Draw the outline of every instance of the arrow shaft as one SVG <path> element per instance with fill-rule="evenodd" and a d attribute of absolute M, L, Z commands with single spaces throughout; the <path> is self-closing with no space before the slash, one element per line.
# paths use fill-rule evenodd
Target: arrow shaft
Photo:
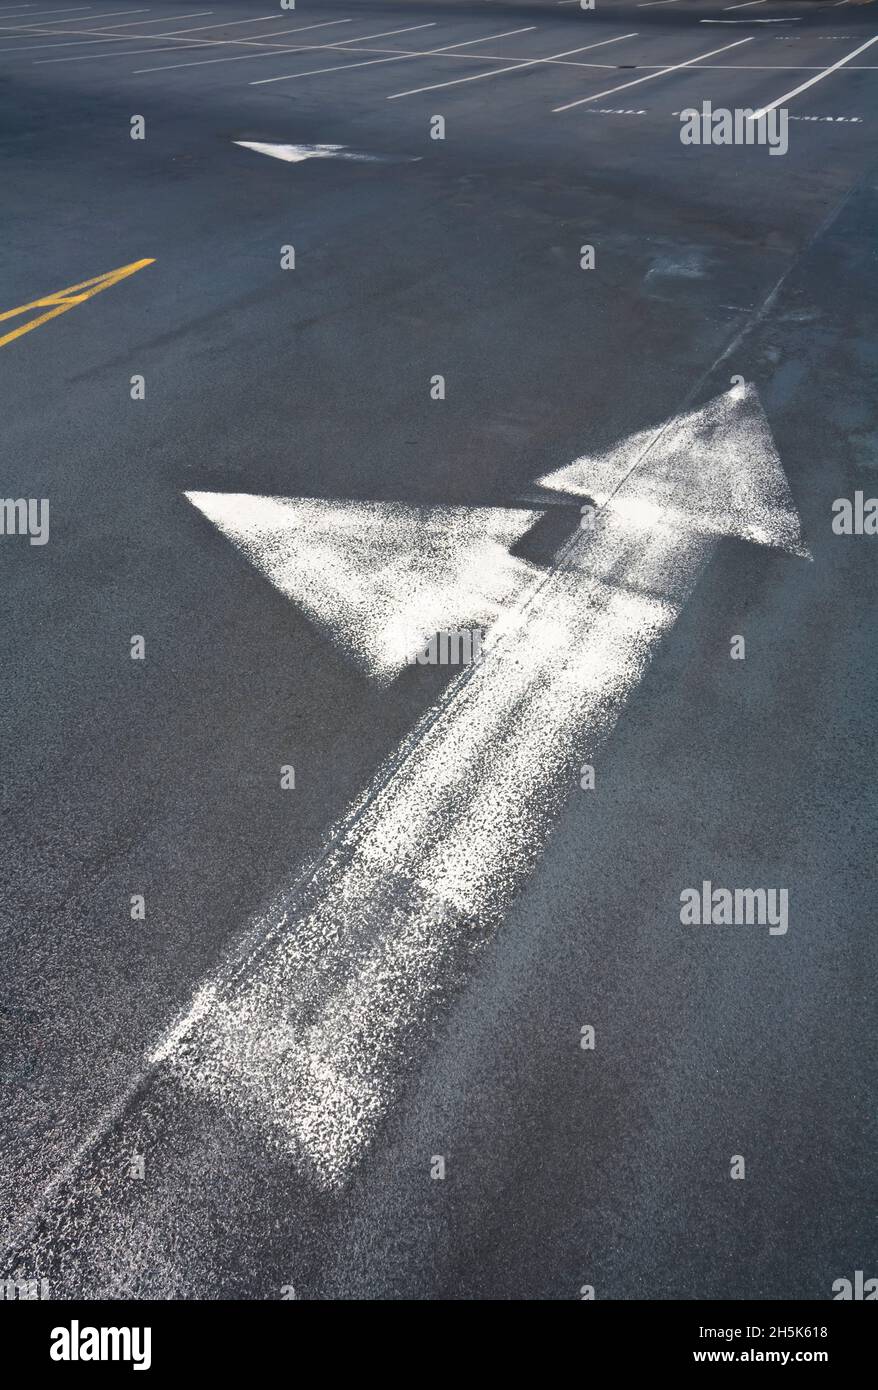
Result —
<path fill-rule="evenodd" d="M 442 709 L 428 716 L 392 760 L 392 775 L 381 774 L 296 903 L 280 902 L 263 923 L 264 943 L 246 965 L 198 997 L 191 1016 L 155 1053 L 189 1087 L 212 1094 L 276 1135 L 326 1186 L 342 1181 L 391 1103 L 401 1057 L 419 1047 L 418 1039 L 500 922 L 542 847 L 578 775 L 579 762 L 599 748 L 640 679 L 660 639 L 671 629 L 716 541 L 655 516 L 633 516 L 623 505 L 600 513 L 593 533 L 581 533 L 547 583 L 495 627 L 488 658 L 457 681 Z"/>

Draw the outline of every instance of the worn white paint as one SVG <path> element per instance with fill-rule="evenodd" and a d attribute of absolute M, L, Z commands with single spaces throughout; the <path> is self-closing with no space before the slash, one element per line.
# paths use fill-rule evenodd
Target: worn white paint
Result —
<path fill-rule="evenodd" d="M 542 488 L 600 502 L 594 529 L 579 532 L 557 557 L 554 569 L 497 619 L 485 661 L 463 673 L 405 741 L 331 836 L 314 870 L 256 921 L 235 961 L 206 987 L 152 1056 L 184 1086 L 237 1113 L 329 1188 L 343 1182 L 392 1104 L 400 1077 L 413 1067 L 436 1014 L 464 980 L 475 955 L 498 928 L 540 852 L 584 760 L 591 761 L 645 672 L 658 643 L 669 633 L 721 536 L 743 536 L 799 554 L 804 553 L 795 507 L 755 391 L 738 391 L 541 479 Z"/>
<path fill-rule="evenodd" d="M 342 145 L 330 144 L 293 144 L 241 141 L 233 141 L 237 145 L 287 162 L 296 163 L 311 159 L 337 158 L 368 162 L 376 161 L 378 157 L 367 154 L 352 152 Z"/>
<path fill-rule="evenodd" d="M 583 456 L 567 467 L 538 480 L 539 485 L 574 496 L 590 497 L 601 506 L 627 509 L 644 503 L 678 524 L 707 534 L 737 536 L 804 556 L 809 555 L 801 540 L 795 507 L 757 391 L 751 386 L 737 387 L 657 429 L 645 429 L 605 453 Z M 648 456 L 648 469 L 638 466 Z"/>
<path fill-rule="evenodd" d="M 369 675 L 383 684 L 392 679 L 433 634 L 442 628 L 488 625 L 535 580 L 534 567 L 508 553 L 538 518 L 536 512 L 524 509 L 449 507 L 417 507 L 405 504 L 191 492 L 185 495 L 284 594 L 302 608 L 309 618 Z"/>

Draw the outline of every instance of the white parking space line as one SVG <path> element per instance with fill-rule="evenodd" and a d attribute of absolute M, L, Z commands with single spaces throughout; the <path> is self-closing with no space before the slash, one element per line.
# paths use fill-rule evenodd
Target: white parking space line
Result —
<path fill-rule="evenodd" d="M 106 30 L 170 22 L 177 19 L 182 19 L 212 14 L 214 11 L 201 11 L 173 16 L 165 16 L 161 19 L 132 21 L 126 24 L 113 24 L 102 29 L 65 31 L 58 31 L 58 37 L 70 33 L 95 35 L 95 38 L 79 38 L 72 41 L 43 43 L 5 49 L 0 49 L 0 53 L 18 53 L 72 46 L 96 46 L 100 44 L 112 44 L 141 37 L 150 41 L 162 38 L 163 34 L 145 35 L 120 35 Z M 39 28 L 31 37 L 41 37 L 52 32 L 49 28 Z M 10 36 L 0 33 L 0 42 Z"/>
<path fill-rule="evenodd" d="M 98 54 L 74 55 L 62 58 L 43 60 L 32 60 L 35 66 L 46 65 L 78 61 L 88 61 L 102 59 L 146 54 L 161 55 L 168 52 L 185 51 L 191 51 L 202 47 L 196 40 L 185 44 L 173 43 L 169 46 L 144 48 L 133 50 L 120 50 L 115 48 Z M 157 41 L 162 37 L 156 36 Z"/>
<path fill-rule="evenodd" d="M 667 67 L 643 77 L 563 105 L 553 109 L 553 113 L 563 112 L 583 104 L 600 99 L 642 83 L 685 68 L 737 46 L 753 41 L 751 36 L 693 58 L 684 62 Z"/>
<path fill-rule="evenodd" d="M 13 16 L 13 18 L 21 18 L 30 21 L 35 21 L 39 15 L 50 16 L 74 12 L 81 13 L 86 10 L 91 10 L 93 6 L 82 6 L 80 7 L 70 7 L 63 9 L 52 11 L 38 11 L 36 15 L 30 15 Z M 9 25 L 5 24 L 0 27 L 7 29 L 20 29 L 39 28 L 43 25 L 28 22 L 20 25 Z"/>
<path fill-rule="evenodd" d="M 262 32 L 262 40 L 232 39 L 192 39 L 181 44 L 174 42 L 163 48 L 150 47 L 133 50 L 114 50 L 97 54 L 79 55 L 56 59 L 34 60 L 34 65 L 46 65 L 55 63 L 147 54 L 160 56 L 177 51 L 189 51 L 200 48 L 203 52 L 205 47 L 228 46 L 255 48 L 264 50 L 256 54 L 246 53 L 243 57 L 264 57 L 279 53 L 299 51 L 299 47 L 269 44 L 263 41 L 273 35 L 286 35 L 353 22 L 352 20 L 338 20 L 274 31 Z M 126 36 L 130 41 L 137 37 L 153 41 L 176 38 L 193 31 L 182 30 L 151 36 Z M 233 61 L 231 59 L 214 59 L 203 62 Z M 164 68 L 151 68 L 141 71 L 160 71 Z M 175 64 L 170 66 L 189 66 L 197 64 Z"/>
<path fill-rule="evenodd" d="M 454 49 L 523 32 L 532 32 L 535 26 L 528 26 L 520 30 L 506 31 L 502 34 L 495 34 L 440 47 L 436 49 L 423 51 L 416 54 L 402 53 L 392 57 L 368 60 L 352 64 L 344 64 L 334 67 L 317 70 L 307 70 L 301 73 L 259 80 L 249 85 L 265 85 L 276 81 L 291 80 L 300 77 L 339 71 L 347 71 L 348 69 L 408 60 L 413 58 L 444 54 Z"/>
<path fill-rule="evenodd" d="M 710 63 L 692 65 L 692 71 L 715 71 L 750 72 L 755 71 L 764 72 L 781 73 L 802 71 L 823 73 L 826 69 L 824 64 L 797 65 L 793 64 L 774 65 L 746 64 L 725 65 Z M 867 71 L 876 71 L 878 68 L 864 65 L 857 65 L 856 67 L 847 69 L 848 73 Z M 642 67 L 651 67 L 655 65 L 641 64 Z"/>
<path fill-rule="evenodd" d="M 205 59 L 179 64 L 156 66 L 134 71 L 133 75 L 170 70 L 177 67 L 201 66 L 257 58 L 268 58 L 288 53 L 345 51 L 358 52 L 363 50 L 350 47 L 359 40 L 351 39 L 325 44 L 276 45 L 272 44 L 248 43 L 248 47 L 262 47 L 271 51 L 246 54 L 214 59 Z M 276 31 L 277 33 L 292 34 L 354 21 L 347 19 L 339 21 L 326 21 L 292 30 Z M 435 27 L 435 23 L 424 26 L 415 26 L 415 28 Z M 364 64 L 351 64 L 342 66 L 360 66 Z M 242 42 L 236 42 L 234 46 L 243 46 Z"/>
<path fill-rule="evenodd" d="M 180 15 L 165 16 L 151 20 L 144 20 L 140 19 L 123 23 L 114 23 L 89 32 L 102 32 L 107 29 L 114 31 L 123 28 L 140 27 L 152 24 L 160 24 L 180 19 L 210 15 L 215 12 L 209 9 L 208 11 L 190 12 Z M 215 27 L 219 21 L 215 21 L 211 26 L 199 26 L 203 28 Z M 138 36 L 119 36 L 125 39 Z M 100 20 L 105 16 L 97 15 L 96 19 Z"/>
<path fill-rule="evenodd" d="M 825 64 L 796 65 L 788 64 L 717 64 L 710 62 L 695 62 L 690 65 L 695 69 L 725 71 L 761 71 L 782 73 L 792 71 L 825 71 Z M 441 50 L 421 50 L 408 53 L 411 57 L 444 56 L 469 61 L 509 64 L 511 60 L 509 55 L 497 55 L 453 53 L 446 54 Z M 551 66 L 600 70 L 618 71 L 621 66 L 636 66 L 609 62 L 591 62 L 583 60 L 544 58 L 539 61 Z M 640 62 L 636 64 L 637 70 L 663 72 L 667 70 L 667 63 L 650 63 Z M 852 72 L 876 70 L 864 65 L 857 65 L 847 71 Z M 344 43 L 333 45 L 333 50 L 346 51 Z M 325 45 L 309 45 L 308 49 L 323 49 Z M 296 51 L 305 51 L 304 44 Z M 379 52 L 392 50 L 365 50 Z"/>
<path fill-rule="evenodd" d="M 513 64 L 505 68 L 493 69 L 485 72 L 398 93 L 388 96 L 387 100 L 392 100 L 445 88 L 528 68 L 595 48 L 637 36 L 636 33 L 623 35 L 542 58 L 533 59 Z"/>
<path fill-rule="evenodd" d="M 124 41 L 134 41 L 139 38 L 152 42 L 159 42 L 164 36 L 160 34 L 148 36 L 144 35 L 107 35 L 98 31 L 94 31 L 97 37 L 72 41 L 43 43 L 12 48 L 0 48 L 0 55 L 5 54 L 17 55 L 34 51 L 42 51 L 74 46 L 84 46 L 93 47 L 117 44 Z M 141 50 L 161 52 L 166 51 L 160 48 L 153 50 Z M 6 37 L 0 32 L 0 42 Z M 33 60 L 35 65 L 45 60 Z M 191 41 L 193 46 L 199 41 Z M 73 31 L 79 33 L 84 31 Z"/>
<path fill-rule="evenodd" d="M 764 3 L 766 3 L 766 0 L 742 0 L 742 2 L 732 5 L 723 7 L 724 11 L 728 11 L 750 7 Z"/>
<path fill-rule="evenodd" d="M 450 51 L 451 46 L 426 50 L 403 50 L 377 48 L 359 49 L 350 48 L 345 39 L 332 44 L 300 44 L 293 48 L 277 47 L 276 52 L 363 52 L 383 53 L 412 58 L 437 56 L 469 62 L 490 62 L 508 66 L 513 62 L 511 55 L 474 54 Z M 709 62 L 691 64 L 692 70 L 741 71 L 752 71 L 785 73 L 795 71 L 824 71 L 825 64 L 798 65 L 782 64 L 718 64 Z M 611 62 L 594 62 L 546 57 L 538 60 L 550 66 L 595 70 L 618 71 L 620 64 Z M 637 68 L 660 73 L 667 69 L 668 63 L 649 63 L 639 62 Z M 863 64 L 847 71 L 872 71 Z M 341 66 L 336 70 L 365 65 L 347 64 Z M 238 61 L 238 57 L 211 61 Z M 528 30 L 516 30 L 508 32 L 514 34 Z M 194 66 L 188 63 L 171 66 Z"/>
<path fill-rule="evenodd" d="M 36 22 L 36 15 L 27 15 L 28 23 L 16 25 L 2 24 L 0 28 L 7 31 L 3 37 L 11 37 L 14 33 L 21 32 L 24 36 L 28 36 L 31 30 L 42 31 L 49 27 L 49 21 Z M 136 10 L 127 9 L 122 11 L 112 12 L 108 15 L 98 14 L 82 18 L 68 19 L 57 19 L 58 24 L 89 22 L 92 18 L 97 21 L 112 17 L 117 14 L 129 14 L 148 13 L 150 9 Z M 41 12 L 45 14 L 58 14 L 70 13 L 69 11 L 61 10 L 52 12 Z M 78 7 L 80 14 L 83 9 L 91 11 L 92 6 Z"/>
<path fill-rule="evenodd" d="M 278 19 L 277 15 L 273 14 L 256 19 L 236 20 L 215 19 L 210 25 L 200 26 L 192 26 L 182 30 L 172 31 L 167 35 L 162 34 L 151 36 L 125 36 L 130 38 L 145 37 L 163 37 L 200 32 L 210 29 L 234 27 L 246 24 L 269 22 Z M 203 15 L 212 15 L 216 11 L 210 10 L 175 16 L 167 16 L 163 19 L 158 19 L 150 21 L 133 21 L 128 24 L 115 24 L 109 27 L 115 29 L 140 26 L 152 23 L 163 23 L 182 18 L 197 17 Z M 219 43 L 227 40 L 214 40 Z"/>
<path fill-rule="evenodd" d="M 0 25 L 0 30 L 7 31 L 0 33 L 0 39 L 11 39 L 20 33 L 22 37 L 31 37 L 54 32 L 49 26 L 48 22 L 20 26 Z M 125 15 L 129 14 L 150 13 L 149 9 L 137 10 L 126 10 L 95 16 L 96 21 L 113 17 L 117 14 Z M 67 20 L 61 19 L 53 22 L 58 24 L 90 22 L 88 20 L 74 19 Z M 60 31 L 63 33 L 80 31 Z"/>
<path fill-rule="evenodd" d="M 400 29 L 396 29 L 388 31 L 380 31 L 374 34 L 359 36 L 346 41 L 351 44 L 368 41 L 370 39 L 395 35 L 410 32 L 428 27 L 436 27 L 437 22 L 435 21 Z"/>
<path fill-rule="evenodd" d="M 854 58 L 866 50 L 878 41 L 878 34 L 832 65 L 809 80 L 753 113 L 749 120 L 755 120 L 760 119 L 773 110 L 792 99 L 847 64 Z"/>
<path fill-rule="evenodd" d="M 664 5 L 674 3 L 678 3 L 678 0 L 642 0 L 637 6 L 638 8 L 655 7 L 659 5 Z"/>
<path fill-rule="evenodd" d="M 136 71 L 131 75 L 220 63 L 244 61 L 250 58 L 262 58 L 293 53 L 352 53 L 363 52 L 393 55 L 394 62 L 400 57 L 421 58 L 434 56 L 479 63 L 490 62 L 507 66 L 513 61 L 509 55 L 474 54 L 450 51 L 450 47 L 425 50 L 398 50 L 394 48 L 352 48 L 345 39 L 331 44 L 314 43 L 290 45 L 265 44 L 260 41 L 230 41 L 235 46 L 271 50 L 214 59 L 204 59 L 151 67 Z M 787 64 L 726 65 L 703 63 L 703 70 L 788 72 L 795 71 L 822 71 L 825 65 L 819 64 L 794 66 Z M 544 58 L 539 60 L 549 66 L 610 71 L 618 71 L 619 63 Z M 194 48 L 207 41 L 194 41 L 162 50 L 149 49 L 128 51 L 124 54 L 90 55 L 86 56 L 123 56 L 131 52 L 151 53 L 158 56 Z M 638 63 L 639 69 L 662 71 L 667 67 L 667 63 Z M 339 64 L 338 71 L 369 64 Z M 503 36 L 510 36 L 530 29 L 507 31 Z M 38 65 L 56 60 L 38 60 Z M 488 40 L 465 41 L 470 44 Z M 697 70 L 700 64 L 692 64 L 693 70 Z M 870 69 L 859 67 L 850 71 Z M 502 37 L 494 34 L 490 38 Z"/>
<path fill-rule="evenodd" d="M 167 65 L 156 66 L 134 71 L 133 75 L 171 70 L 177 68 L 208 65 L 259 58 L 270 58 L 285 54 L 335 49 L 335 45 L 303 44 L 289 46 L 239 41 L 233 45 L 253 47 L 271 50 L 254 53 L 249 53 L 213 59 L 205 59 Z M 326 21 L 282 32 L 291 34 L 353 22 L 351 19 Z M 182 45 L 180 50 L 191 45 Z"/>
<path fill-rule="evenodd" d="M 470 62 L 490 62 L 508 66 L 517 62 L 511 55 L 474 54 L 450 51 L 454 46 L 424 50 L 405 50 L 374 48 L 356 50 L 348 47 L 344 40 L 332 45 L 302 45 L 296 51 L 321 51 L 331 48 L 339 52 L 362 52 L 394 54 L 401 57 L 420 58 L 435 56 Z M 553 66 L 617 70 L 619 65 L 615 63 L 594 63 L 563 59 L 543 58 L 537 61 Z M 504 34 L 487 36 L 491 38 L 505 37 L 532 30 L 535 25 L 527 29 L 508 31 Z M 787 71 L 787 65 L 778 68 L 774 67 L 770 70 Z M 487 39 L 464 41 L 471 45 Z M 347 66 L 354 67 L 363 65 L 352 64 Z M 638 66 L 664 66 L 660 64 L 651 65 Z"/>
<path fill-rule="evenodd" d="M 174 31 L 183 33 L 198 32 L 208 29 L 235 27 L 247 24 L 270 22 L 279 18 L 275 13 L 264 16 L 241 20 L 231 20 L 219 19 L 214 21 L 211 25 L 203 26 L 195 26 L 182 31 Z M 215 11 L 207 11 L 206 14 L 213 14 Z M 172 19 L 177 17 L 171 15 Z"/>
<path fill-rule="evenodd" d="M 316 70 L 307 70 L 301 73 L 281 75 L 268 79 L 261 79 L 250 83 L 249 85 L 263 85 L 278 81 L 287 81 L 306 76 L 315 75 L 371 65 L 381 62 L 400 61 L 410 55 L 404 54 L 397 58 L 372 59 L 350 64 L 343 64 L 328 68 Z M 436 27 L 436 21 L 421 25 L 411 26 L 407 29 L 395 31 L 386 31 L 387 33 L 408 32 L 429 27 Z M 362 36 L 364 41 L 371 37 L 387 36 L 377 34 L 369 36 Z M 335 45 L 326 45 L 330 49 L 335 48 Z"/>
<path fill-rule="evenodd" d="M 61 8 L 38 11 L 34 14 L 22 15 L 21 18 L 29 21 L 34 20 L 39 16 L 54 16 L 60 14 L 89 11 L 95 8 L 91 5 L 71 7 L 67 6 Z M 30 27 L 29 24 L 21 27 Z M 19 16 L 13 16 L 14 19 Z"/>

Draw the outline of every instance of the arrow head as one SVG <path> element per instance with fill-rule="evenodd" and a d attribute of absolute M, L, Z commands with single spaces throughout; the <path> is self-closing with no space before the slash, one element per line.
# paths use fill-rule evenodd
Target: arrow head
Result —
<path fill-rule="evenodd" d="M 342 145 L 332 144 L 295 144 L 248 141 L 233 141 L 235 145 L 287 162 L 296 163 L 315 158 L 330 158 L 340 156 L 346 147 Z"/>
<path fill-rule="evenodd" d="M 438 632 L 457 627 L 478 627 L 489 624 L 539 576 L 534 566 L 508 552 L 536 522 L 538 512 L 494 507 L 419 507 L 394 503 L 274 497 L 192 491 L 184 494 L 279 591 L 291 599 L 373 679 L 386 684 Z"/>
<path fill-rule="evenodd" d="M 802 539 L 798 512 L 766 417 L 754 386 L 750 385 L 719 395 L 698 409 L 665 422 L 662 426 L 638 432 L 601 455 L 585 456 L 537 481 L 541 487 L 594 501 L 626 516 L 635 524 L 647 525 L 659 520 L 718 536 L 736 536 L 810 559 L 810 553 Z"/>

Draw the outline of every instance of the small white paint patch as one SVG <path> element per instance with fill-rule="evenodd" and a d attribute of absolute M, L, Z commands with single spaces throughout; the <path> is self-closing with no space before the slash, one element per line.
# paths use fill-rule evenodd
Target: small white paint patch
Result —
<path fill-rule="evenodd" d="M 485 626 L 532 584 L 539 571 L 508 553 L 534 523 L 540 513 L 523 509 L 450 507 L 421 508 L 402 504 L 193 492 L 184 495 L 277 587 L 373 679 L 387 684 L 436 632 L 447 627 Z"/>
<path fill-rule="evenodd" d="M 788 114 L 788 120 L 810 123 L 863 123 L 864 118 L 857 116 L 833 116 L 811 115 L 798 115 Z"/>
<path fill-rule="evenodd" d="M 601 108 L 588 107 L 585 114 L 596 115 L 631 116 L 643 116 L 648 114 L 647 109 Z"/>
<path fill-rule="evenodd" d="M 706 274 L 703 255 L 698 252 L 691 252 L 682 256 L 676 256 L 666 255 L 657 257 L 653 262 L 645 277 L 647 282 L 653 278 L 675 278 L 698 279 L 705 278 Z"/>
<path fill-rule="evenodd" d="M 464 983 L 474 957 L 498 928 L 539 855 L 582 763 L 605 741 L 660 642 L 681 612 L 720 535 L 734 532 L 793 549 L 800 529 L 773 443 L 754 412 L 751 390 L 634 437 L 605 454 L 584 458 L 542 480 L 545 487 L 588 492 L 604 503 L 593 526 L 561 550 L 550 578 L 535 585 L 494 624 L 485 661 L 462 674 L 402 745 L 332 836 L 305 888 L 287 890 L 255 925 L 246 970 L 234 961 L 155 1053 L 183 1086 L 243 1116 L 261 1138 L 279 1146 L 326 1188 L 340 1185 L 364 1152 L 397 1093 L 400 1077 L 412 1073 L 441 1007 Z M 735 426 L 740 410 L 752 429 Z"/>

